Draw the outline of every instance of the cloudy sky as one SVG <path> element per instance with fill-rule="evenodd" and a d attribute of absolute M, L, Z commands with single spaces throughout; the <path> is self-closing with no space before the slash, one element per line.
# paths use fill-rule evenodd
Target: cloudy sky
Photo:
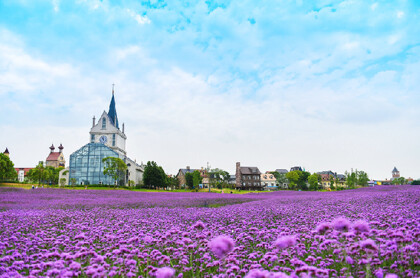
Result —
<path fill-rule="evenodd" d="M 264 171 L 300 165 L 312 172 L 330 169 L 339 172 L 352 169 L 365 170 L 373 179 L 389 178 L 395 165 L 405 177 L 420 178 L 420 5 L 418 1 L 321 0 L 315 1 L 253 1 L 249 0 L 233 1 L 193 1 L 135 0 L 107 1 L 83 0 L 69 1 L 1 0 L 0 9 L 0 148 L 9 148 L 13 162 L 20 167 L 32 167 L 47 157 L 51 143 L 64 145 L 67 162 L 70 154 L 88 142 L 92 118 L 107 110 L 111 96 L 111 83 L 115 83 L 117 110 L 120 123 L 125 122 L 129 156 L 140 161 L 154 160 L 170 174 L 188 165 L 195 169 L 209 165 L 233 172 L 237 161 Z"/>

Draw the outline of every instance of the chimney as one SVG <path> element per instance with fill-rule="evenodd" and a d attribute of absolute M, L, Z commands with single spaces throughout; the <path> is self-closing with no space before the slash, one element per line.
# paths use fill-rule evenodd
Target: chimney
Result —
<path fill-rule="evenodd" d="M 240 167 L 240 162 L 237 162 L 236 165 L 236 188 L 240 188 L 242 184 L 241 176 Z"/>
<path fill-rule="evenodd" d="M 96 119 L 94 115 L 93 118 L 92 129 L 95 125 L 95 123 Z"/>

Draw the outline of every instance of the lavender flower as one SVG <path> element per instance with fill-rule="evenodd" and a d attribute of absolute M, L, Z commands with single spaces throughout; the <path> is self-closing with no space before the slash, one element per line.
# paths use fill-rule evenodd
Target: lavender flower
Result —
<path fill-rule="evenodd" d="M 352 226 L 354 231 L 357 233 L 363 233 L 368 232 L 370 231 L 369 224 L 365 221 L 361 220 L 357 220 L 359 221 L 354 222 Z"/>
<path fill-rule="evenodd" d="M 375 242 L 371 239 L 367 239 L 365 240 L 360 242 L 360 244 L 361 248 L 366 249 L 364 250 L 368 252 L 375 251 L 375 253 L 378 249 L 378 248 Z"/>
<path fill-rule="evenodd" d="M 227 236 L 219 236 L 210 241 L 208 245 L 210 249 L 214 254 L 216 257 L 221 258 L 225 256 L 230 252 L 231 252 L 234 247 L 234 243 L 233 239 Z"/>
<path fill-rule="evenodd" d="M 280 249 L 284 249 L 292 246 L 296 244 L 296 238 L 293 236 L 285 236 L 278 238 L 274 243 L 275 246 Z"/>
<path fill-rule="evenodd" d="M 157 270 L 154 274 L 156 278 L 170 278 L 174 276 L 175 272 L 175 270 L 169 267 L 158 268 Z"/>
<path fill-rule="evenodd" d="M 341 217 L 334 220 L 333 220 L 332 224 L 335 230 L 336 229 L 338 231 L 348 231 L 350 227 L 351 224 L 350 221 L 345 218 Z"/>
<path fill-rule="evenodd" d="M 330 223 L 326 222 L 321 222 L 323 223 L 318 224 L 315 230 L 318 234 L 324 234 L 324 233 L 332 228 Z"/>

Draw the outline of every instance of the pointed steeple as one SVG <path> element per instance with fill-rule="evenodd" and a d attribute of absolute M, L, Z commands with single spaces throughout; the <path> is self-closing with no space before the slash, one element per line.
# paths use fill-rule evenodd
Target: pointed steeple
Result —
<path fill-rule="evenodd" d="M 111 85 L 113 85 L 112 90 L 112 98 L 110 103 L 108 115 L 112 124 L 116 127 L 119 128 L 118 120 L 117 115 L 115 104 L 114 91 L 114 84 Z"/>

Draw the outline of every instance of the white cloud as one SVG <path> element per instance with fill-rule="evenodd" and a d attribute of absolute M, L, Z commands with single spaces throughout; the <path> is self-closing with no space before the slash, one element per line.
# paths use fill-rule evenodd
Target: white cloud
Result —
<path fill-rule="evenodd" d="M 54 11 L 57 12 L 59 11 L 59 0 L 52 0 L 52 3 Z"/>
<path fill-rule="evenodd" d="M 128 15 L 135 19 L 136 22 L 141 25 L 145 24 L 149 24 L 151 23 L 150 19 L 146 16 L 142 16 L 129 9 L 126 9 Z"/>

